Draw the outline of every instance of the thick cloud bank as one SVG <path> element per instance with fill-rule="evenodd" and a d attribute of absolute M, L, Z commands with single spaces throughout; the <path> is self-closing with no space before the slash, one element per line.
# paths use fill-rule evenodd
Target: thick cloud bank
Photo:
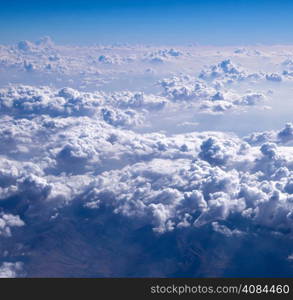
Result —
<path fill-rule="evenodd" d="M 152 64 L 152 90 L 104 89 L 87 90 L 69 87 L 34 84 L 3 84 L 0 93 L 0 277 L 53 277 L 57 276 L 80 277 L 201 276 L 292 276 L 293 182 L 293 124 L 285 119 L 282 126 L 239 136 L 231 124 L 230 130 L 196 130 L 197 118 L 192 122 L 184 119 L 188 111 L 225 118 L 230 113 L 236 113 L 240 120 L 246 109 L 263 107 L 273 93 L 267 90 L 285 83 L 276 70 L 253 71 L 233 63 L 232 59 L 254 59 L 265 56 L 255 49 L 234 49 L 229 55 L 233 58 L 216 62 L 214 50 L 207 49 L 196 56 L 190 49 L 152 49 L 137 47 L 133 56 L 131 47 L 87 49 L 88 53 L 101 52 L 96 57 L 96 68 L 104 68 L 104 75 L 115 65 Z M 48 59 L 58 70 L 47 69 L 55 75 L 65 66 L 70 74 L 77 68 L 68 57 L 80 57 L 75 54 L 45 38 L 36 43 L 22 42 L 8 49 L 4 45 L 0 50 L 8 55 L 2 62 L 2 68 L 19 68 L 21 59 L 39 57 Z M 193 74 L 174 73 L 174 69 L 157 77 L 160 68 L 178 68 L 177 64 L 195 59 L 201 55 L 211 58 L 209 66 L 202 66 Z M 153 122 L 155 116 L 180 120 L 194 127 L 181 133 L 158 131 Z M 280 68 L 291 68 L 290 60 L 280 59 Z M 41 73 L 40 65 L 30 68 L 28 59 L 26 65 L 30 72 Z M 130 71 L 115 70 L 122 76 L 132 76 Z M 11 65 L 17 59 L 17 65 Z"/>

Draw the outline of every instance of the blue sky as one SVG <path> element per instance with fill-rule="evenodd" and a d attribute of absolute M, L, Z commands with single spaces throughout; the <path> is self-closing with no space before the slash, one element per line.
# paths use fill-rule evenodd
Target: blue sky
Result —
<path fill-rule="evenodd" d="M 293 22 L 292 14 L 293 10 L 293 1 L 280 0 L 276 1 L 264 0 L 240 0 L 236 1 L 226 0 L 207 0 L 203 1 L 191 0 L 135 0 L 82 1 L 78 0 L 64 1 L 38 1 L 28 0 L 24 1 L 14 0 L 6 1 L 0 0 L 0 43 L 13 43 L 19 40 L 35 40 L 44 35 L 50 35 L 57 43 L 80 44 L 113 43 L 117 42 L 167 44 L 184 44 L 195 43 L 207 45 L 240 45 L 261 43 L 266 44 L 293 44 L 293 36 L 292 32 Z"/>

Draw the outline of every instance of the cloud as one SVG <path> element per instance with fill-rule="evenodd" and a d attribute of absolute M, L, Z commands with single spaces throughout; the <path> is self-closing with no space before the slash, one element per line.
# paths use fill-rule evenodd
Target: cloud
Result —
<path fill-rule="evenodd" d="M 290 182 L 285 180 L 291 172 L 290 153 L 285 152 L 275 143 L 267 143 L 265 138 L 260 146 L 255 147 L 253 141 L 252 146 L 235 136 L 218 133 L 198 133 L 178 135 L 168 137 L 162 134 L 154 134 L 140 135 L 110 126 L 106 120 L 97 121 L 88 117 L 67 117 L 58 119 L 47 116 L 41 120 L 38 116 L 23 122 L 25 130 L 14 136 L 5 152 L 11 159 L 6 159 L 1 172 L 2 198 L 7 199 L 13 195 L 22 195 L 31 201 L 55 201 L 60 200 L 62 205 L 70 202 L 77 197 L 85 198 L 85 207 L 98 209 L 102 206 L 112 207 L 114 213 L 118 213 L 128 217 L 134 217 L 147 224 L 151 224 L 156 232 L 162 233 L 189 225 L 199 227 L 221 220 L 226 221 L 235 214 L 242 215 L 245 222 L 269 224 L 266 210 L 270 211 L 273 203 L 275 210 L 289 214 L 291 205 L 287 199 L 291 193 Z M 34 151 L 33 161 L 29 163 L 20 160 L 27 155 L 14 146 L 23 143 L 28 153 Z M 47 138 L 40 144 L 32 143 L 37 131 L 40 135 L 43 129 Z M 290 228 L 290 220 L 274 219 L 274 226 Z M 283 140 L 290 135 L 282 130 L 274 136 Z M 62 91 L 62 97 L 71 99 L 73 91 Z M 270 203 L 277 193 L 280 200 Z M 14 119 L 7 118 L 5 122 L 14 124 Z M 2 137 L 7 140 L 7 133 Z M 9 153 L 9 147 L 14 150 Z M 37 151 L 41 146 L 42 152 Z M 269 203 L 264 206 L 263 201 Z"/>
<path fill-rule="evenodd" d="M 220 128 L 235 113 L 241 123 L 244 110 L 261 107 L 269 98 L 268 92 L 255 90 L 255 82 L 264 89 L 273 85 L 274 92 L 280 86 L 265 77 L 278 74 L 283 65 L 274 55 L 253 49 L 226 49 L 178 48 L 134 46 L 118 46 L 69 47 L 55 45 L 47 38 L 36 43 L 24 42 L 10 48 L 1 46 L 1 68 L 26 69 L 26 77 L 52 74 L 61 81 L 48 86 L 51 76 L 46 79 L 47 85 L 23 83 L 6 85 L 0 91 L 0 275 L 6 277 L 43 275 L 50 276 L 197 276 L 255 275 L 280 274 L 291 274 L 288 258 L 292 253 L 293 157 L 292 146 L 293 126 L 289 121 L 283 128 L 251 133 L 244 137 L 222 131 L 209 131 L 210 125 Z M 254 62 L 260 58 L 267 62 L 266 69 L 270 72 L 260 72 Z M 155 122 L 164 124 L 168 132 L 158 131 Z M 179 124 L 172 127 L 164 122 L 168 118 Z M 247 253 L 252 253 L 256 260 L 251 264 Z M 145 71 L 151 64 L 153 71 L 146 76 Z M 68 81 L 77 79 L 78 88 Z M 272 272 L 267 273 L 273 257 Z M 95 85 L 82 87 L 85 81 Z M 205 62 L 208 66 L 198 74 Z M 126 88 L 128 80 L 133 89 Z M 43 70 L 48 63 L 52 68 Z M 234 61 L 224 58 L 231 55 Z M 234 131 L 234 123 L 228 129 Z M 263 256 L 268 253 L 269 260 Z"/>
<path fill-rule="evenodd" d="M 230 87 L 226 88 L 220 82 L 213 82 L 211 83 L 196 79 L 190 76 L 175 76 L 175 77 L 164 79 L 159 82 L 159 84 L 164 90 L 162 95 L 176 104 L 181 107 L 184 106 L 193 105 L 194 110 L 201 110 L 207 113 L 223 113 L 230 110 L 235 110 L 233 111 L 241 110 L 243 106 L 251 106 L 262 105 L 267 100 L 267 96 L 265 93 L 261 92 L 248 91 L 241 95 Z"/>
<path fill-rule="evenodd" d="M 224 235 L 224 236 L 229 237 L 241 235 L 244 233 L 236 229 L 232 230 L 227 227 L 227 226 L 219 224 L 218 222 L 214 222 L 213 221 L 212 226 L 214 230 L 214 231 Z"/>
<path fill-rule="evenodd" d="M 266 76 L 266 80 L 276 82 L 281 82 L 282 80 L 282 79 L 281 75 L 280 75 L 273 73 L 271 74 L 267 74 Z"/>
<path fill-rule="evenodd" d="M 243 140 L 231 134 L 216 132 L 189 133 L 167 136 L 162 133 L 140 134 L 111 125 L 107 120 L 97 119 L 95 115 L 89 116 L 31 116 L 24 119 L 12 118 L 13 113 L 19 116 L 19 110 L 12 110 L 10 116 L 1 120 L 3 132 L 1 138 L 6 146 L 5 151 L 6 159 L 2 154 L 0 180 L 2 201 L 7 204 L 10 199 L 16 199 L 22 217 L 6 208 L 1 218 L 3 236 L 17 233 L 18 228 L 25 227 L 27 232 L 33 232 L 39 227 L 38 222 L 52 224 L 62 221 L 64 209 L 71 211 L 78 204 L 93 221 L 104 211 L 106 220 L 121 217 L 132 225 L 124 225 L 130 233 L 134 228 L 149 226 L 156 235 L 175 234 L 180 230 L 203 230 L 207 228 L 226 238 L 241 238 L 255 234 L 254 228 L 258 226 L 258 235 L 269 230 L 273 233 L 290 234 L 292 227 L 291 211 L 292 207 L 291 152 L 277 143 L 267 141 L 270 137 L 262 139 L 254 138 Z M 290 134 L 289 125 L 284 129 L 271 135 L 278 141 L 287 141 Z M 73 97 L 73 91 L 62 91 L 64 99 Z M 37 217 L 41 219 L 34 225 L 33 218 L 39 209 L 43 213 Z"/>
<path fill-rule="evenodd" d="M 26 53 L 26 52 L 31 53 L 29 52 L 34 52 L 42 50 L 51 50 L 55 45 L 51 38 L 48 36 L 46 36 L 41 38 L 35 42 L 31 42 L 26 40 L 18 42 L 17 45 L 17 49 Z"/>
<path fill-rule="evenodd" d="M 226 59 L 215 65 L 212 65 L 205 69 L 200 72 L 199 77 L 199 78 L 207 81 L 220 80 L 225 83 L 231 83 L 246 80 L 257 80 L 262 78 L 264 76 L 260 73 L 249 73 L 246 71 L 240 66 L 235 64 L 229 59 Z"/>
<path fill-rule="evenodd" d="M 288 122 L 283 129 L 279 130 L 275 130 L 260 132 L 255 132 L 253 133 L 249 136 L 244 138 L 246 141 L 252 145 L 259 145 L 263 144 L 267 142 L 273 142 L 281 145 L 284 144 L 284 145 L 288 144 L 292 141 L 293 135 L 293 124 L 290 122 Z"/>
<path fill-rule="evenodd" d="M 0 235 L 8 237 L 12 236 L 11 235 L 11 228 L 14 227 L 20 227 L 25 225 L 25 223 L 18 217 L 20 216 L 16 216 L 9 214 L 1 214 L 0 219 Z"/>
<path fill-rule="evenodd" d="M 144 58 L 143 56 L 143 61 L 149 62 L 153 64 L 161 64 L 167 61 L 183 56 L 184 54 L 180 51 L 173 48 L 169 48 L 171 49 L 158 49 L 160 50 L 145 53 Z"/>
<path fill-rule="evenodd" d="M 143 118 L 143 113 L 139 113 L 129 107 L 133 107 L 137 109 L 144 108 L 159 108 L 164 106 L 164 101 L 150 97 L 140 102 L 137 99 L 137 105 L 130 99 L 136 99 L 136 95 L 129 95 L 130 98 L 127 103 L 123 102 L 125 98 L 124 94 L 118 95 L 108 96 L 101 93 L 81 93 L 71 88 L 63 88 L 57 91 L 48 87 L 35 88 L 30 86 L 18 86 L 14 87 L 5 88 L 0 91 L 0 102 L 2 114 L 14 116 L 20 118 L 31 118 L 35 116 L 46 115 L 53 117 L 61 116 L 66 117 L 72 116 L 76 117 L 85 116 L 95 116 L 114 126 L 129 126 L 142 124 Z M 121 103 L 119 110 L 113 102 L 120 97 L 123 99 L 116 101 Z"/>
<path fill-rule="evenodd" d="M 14 262 L 16 263 L 8 262 L 4 262 L 0 267 L 0 278 L 13 278 L 18 277 L 18 274 L 22 271 L 23 265 L 21 262 Z"/>
<path fill-rule="evenodd" d="M 259 160 L 251 158 L 245 154 L 240 154 L 242 150 L 236 150 L 238 146 L 231 144 L 231 142 L 220 144 L 210 138 L 203 142 L 198 157 L 204 160 L 193 163 L 187 160 L 177 160 L 172 163 L 168 160 L 154 160 L 149 163 L 140 163 L 124 169 L 102 174 L 104 185 L 95 187 L 96 194 L 95 199 L 99 199 L 99 205 L 113 205 L 115 212 L 131 217 L 138 217 L 152 223 L 155 231 L 162 232 L 173 230 L 177 226 L 187 225 L 186 213 L 190 216 L 195 226 L 199 227 L 218 220 L 227 220 L 230 215 L 241 213 L 246 220 L 247 214 L 252 210 L 258 211 L 257 217 L 250 217 L 250 222 L 265 222 L 264 217 L 266 209 L 270 209 L 270 205 L 257 204 L 257 198 L 244 192 L 249 177 L 252 181 L 252 188 L 256 189 L 261 196 L 269 200 L 262 191 L 260 187 L 266 180 L 256 179 L 257 171 L 255 166 L 259 165 Z M 238 160 L 241 156 L 251 164 L 251 174 L 242 174 L 243 164 Z M 271 156 L 270 148 L 264 146 L 260 149 L 264 156 Z M 291 209 L 285 209 L 286 205 L 284 201 L 284 206 L 280 203 L 280 209 L 289 213 Z M 203 204 L 193 205 L 188 199 L 193 199 Z M 138 178 L 143 187 L 137 190 Z M 196 198 L 189 198 L 196 190 Z M 270 192 L 274 195 L 274 191 L 271 187 Z M 219 154 L 222 146 L 223 154 Z M 160 189 L 156 190 L 157 185 Z M 236 166 L 232 168 L 231 164 Z M 123 178 L 123 184 L 120 179 Z M 194 167 L 196 171 L 192 171 Z"/>

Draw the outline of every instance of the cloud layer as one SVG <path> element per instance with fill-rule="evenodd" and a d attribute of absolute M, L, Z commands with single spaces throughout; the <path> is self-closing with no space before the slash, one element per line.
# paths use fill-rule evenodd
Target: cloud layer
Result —
<path fill-rule="evenodd" d="M 65 86 L 34 84 L 4 84 L 0 91 L 0 277 L 35 276 L 105 277 L 118 276 L 272 276 L 292 274 L 293 183 L 293 124 L 284 120 L 284 127 L 252 132 L 242 137 L 233 131 L 233 124 L 230 131 L 189 130 L 180 133 L 158 131 L 153 120 L 163 123 L 170 117 L 186 125 L 196 126 L 202 122 L 198 114 L 217 115 L 219 119 L 234 113 L 239 115 L 239 122 L 248 109 L 262 109 L 276 91 L 289 80 L 289 75 L 280 74 L 283 68 L 291 69 L 290 59 L 279 58 L 278 69 L 252 70 L 232 60 L 272 58 L 274 49 L 267 49 L 265 54 L 255 49 L 224 49 L 219 56 L 214 48 L 205 50 L 168 48 L 154 49 L 142 46 L 106 47 L 99 46 L 87 49 L 87 62 L 77 63 L 83 49 L 57 46 L 47 37 L 35 43 L 22 41 L 15 46 L 1 46 L 3 70 L 15 70 L 38 74 L 35 79 L 46 73 L 72 75 L 83 67 L 86 76 L 101 76 L 105 81 L 111 72 L 112 84 L 116 75 L 121 84 L 120 88 L 91 90 L 66 86 L 66 76 L 59 82 Z M 139 78 L 137 71 L 133 76 L 129 68 L 141 66 L 144 74 L 147 67 L 152 68 L 147 74 L 152 77 L 150 90 L 129 90 L 123 86 L 123 77 Z M 188 72 L 187 62 L 209 57 L 210 64 Z M 196 115 L 192 120 L 186 119 L 188 110 Z M 50 61 L 51 67 L 43 69 L 45 60 Z M 185 72 L 176 71 L 180 62 Z M 143 77 L 143 85 L 150 80 Z M 248 253 L 255 257 L 254 263 Z M 104 68 L 98 75 L 98 68 Z"/>

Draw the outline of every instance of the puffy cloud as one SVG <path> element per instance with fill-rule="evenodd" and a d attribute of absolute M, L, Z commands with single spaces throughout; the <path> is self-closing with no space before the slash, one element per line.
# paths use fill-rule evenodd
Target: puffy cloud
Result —
<path fill-rule="evenodd" d="M 159 83 L 164 90 L 163 96 L 180 106 L 193 104 L 195 111 L 199 106 L 199 110 L 203 110 L 206 112 L 211 112 L 222 113 L 228 110 L 240 110 L 244 106 L 260 105 L 266 101 L 267 97 L 264 93 L 248 91 L 243 95 L 240 94 L 231 88 L 228 89 L 218 82 L 210 83 L 198 80 L 190 76 L 175 76 L 175 77 L 162 80 Z"/>
<path fill-rule="evenodd" d="M 1 214 L 0 217 L 0 236 L 10 237 L 11 235 L 11 228 L 14 227 L 20 227 L 25 225 L 23 221 L 18 217 L 20 216 L 16 216 L 9 214 Z"/>
<path fill-rule="evenodd" d="M 219 224 L 218 222 L 212 222 L 212 226 L 214 231 L 224 235 L 224 236 L 229 237 L 235 236 L 243 234 L 244 233 L 236 229 L 232 230 L 227 227 L 227 226 Z"/>
<path fill-rule="evenodd" d="M 123 63 L 124 62 L 122 58 L 120 56 L 116 55 L 111 55 L 113 56 L 107 55 L 103 55 L 99 56 L 98 60 L 99 62 L 107 65 L 107 64 L 114 65 L 118 65 Z"/>
<path fill-rule="evenodd" d="M 240 99 L 235 101 L 235 103 L 243 105 L 257 105 L 259 103 L 263 103 L 266 98 L 266 96 L 262 93 L 250 93 L 246 95 L 245 95 Z"/>
<path fill-rule="evenodd" d="M 125 92 L 121 92 L 119 93 L 114 93 L 107 99 L 113 106 L 117 106 L 121 108 L 130 109 L 142 109 L 153 110 L 157 111 L 165 107 L 167 103 L 168 102 L 166 98 L 150 94 L 140 93 Z"/>
<path fill-rule="evenodd" d="M 214 88 L 208 86 L 203 82 L 195 80 L 191 77 L 187 76 L 181 77 L 174 77 L 169 79 L 165 79 L 160 81 L 160 85 L 164 88 L 164 95 L 165 95 L 175 101 L 182 100 L 187 100 L 209 99 L 210 97 L 214 97 L 217 92 Z"/>
<path fill-rule="evenodd" d="M 261 51 L 254 49 L 240 48 L 238 48 L 234 50 L 234 53 L 238 55 L 257 56 L 260 56 L 262 54 Z"/>
<path fill-rule="evenodd" d="M 281 82 L 282 80 L 282 79 L 281 75 L 274 73 L 270 74 L 267 74 L 266 76 L 266 80 L 276 82 Z"/>
<path fill-rule="evenodd" d="M 234 52 L 235 48 L 218 53 L 216 49 L 203 50 L 195 47 L 186 48 L 174 49 L 124 46 L 66 47 L 56 46 L 47 38 L 36 43 L 24 42 L 13 48 L 1 47 L 1 67 L 26 68 L 28 77 L 42 71 L 45 64 L 52 64 L 47 74 L 63 74 L 60 84 L 54 86 L 13 85 L 0 89 L 0 240 L 0 276 L 7 277 L 43 275 L 48 276 L 171 276 L 182 275 L 191 276 L 242 275 L 244 257 L 250 248 L 266 275 L 268 262 L 257 256 L 271 250 L 278 259 L 274 266 L 289 273 L 288 259 L 292 253 L 293 153 L 291 145 L 293 128 L 290 122 L 282 129 L 253 133 L 243 138 L 231 133 L 206 131 L 198 114 L 191 121 L 186 119 L 183 111 L 219 113 L 238 111 L 240 121 L 243 107 L 262 105 L 268 94 L 254 90 L 253 80 L 264 79 L 262 83 L 269 85 L 275 83 L 266 82 L 265 73 L 250 71 L 256 57 L 263 55 L 248 49 Z M 181 125 L 198 125 L 200 131 L 175 134 L 172 127 L 168 133 L 158 132 L 152 122 L 163 122 L 170 112 L 172 118 L 179 116 Z M 110 80 L 117 80 L 119 88 L 84 90 L 80 83 L 78 89 L 64 83 L 66 75 L 78 74 L 78 80 L 105 80 L 104 88 Z M 145 69 L 155 61 L 164 63 L 163 69 L 154 63 L 152 73 L 146 76 Z M 193 72 L 202 68 L 203 61 L 212 65 L 200 73 L 200 80 Z M 136 91 L 121 90 L 129 78 Z M 243 69 L 233 61 L 250 62 L 250 68 Z M 128 68 L 143 69 L 142 78 Z M 234 61 L 223 59 L 227 55 L 229 50 Z M 259 268 L 248 264 L 251 274 Z M 143 125 L 150 125 L 148 133 L 143 133 Z M 147 88 L 141 89 L 138 83 L 140 79 Z M 154 84 L 157 79 L 163 92 Z M 279 70 L 271 70 L 269 74 L 278 74 Z M 266 59 L 274 59 L 273 55 L 267 55 Z M 179 74 L 180 65 L 185 75 Z M 220 57 L 220 63 L 213 62 Z"/>
<path fill-rule="evenodd" d="M 142 124 L 143 119 L 143 112 L 139 112 L 131 108 L 140 109 L 140 108 L 149 109 L 153 109 L 163 107 L 166 101 L 151 96 L 146 98 L 142 95 L 128 93 L 128 100 L 123 94 L 107 95 L 100 93 L 81 93 L 71 88 L 63 88 L 58 91 L 45 87 L 36 89 L 30 86 L 19 86 L 15 87 L 4 88 L 0 92 L 0 101 L 1 113 L 7 115 L 16 116 L 19 118 L 31 118 L 35 116 L 46 115 L 53 117 L 61 116 L 66 117 L 73 116 L 77 117 L 84 116 L 95 116 L 99 117 L 106 122 L 114 126 L 129 126 Z M 120 108 L 116 108 L 118 102 Z"/>
<path fill-rule="evenodd" d="M 31 42 L 26 40 L 25 41 L 21 41 L 17 43 L 17 49 L 22 51 L 26 53 L 33 52 L 38 52 L 38 51 L 51 49 L 55 46 L 53 41 L 52 40 L 49 36 L 46 36 L 41 38 L 35 42 Z"/>
<path fill-rule="evenodd" d="M 0 278 L 13 278 L 18 277 L 21 272 L 22 272 L 23 264 L 20 262 L 4 262 L 0 267 Z"/>
<path fill-rule="evenodd" d="M 287 67 L 292 68 L 293 67 L 293 63 L 292 59 L 288 58 L 282 62 L 282 66 L 283 65 Z"/>
<path fill-rule="evenodd" d="M 33 44 L 31 42 L 27 41 L 22 41 L 18 42 L 17 46 L 19 50 L 25 51 L 29 51 L 33 48 Z"/>
<path fill-rule="evenodd" d="M 275 195 L 276 191 L 280 194 L 278 207 L 289 215 L 291 204 L 286 199 L 291 194 L 290 181 L 284 181 L 290 174 L 292 167 L 289 154 L 278 149 L 277 144 L 263 142 L 258 149 L 235 137 L 218 133 L 186 134 L 168 137 L 162 134 L 152 134 L 140 135 L 97 122 L 87 117 L 75 119 L 68 117 L 64 119 L 55 119 L 48 117 L 41 119 L 37 118 L 24 122 L 26 130 L 14 144 L 22 143 L 32 149 L 42 147 L 43 152 L 35 152 L 32 163 L 17 161 L 22 157 L 22 151 L 15 156 L 16 148 L 10 155 L 10 160 L 2 160 L 3 164 L 1 175 L 2 200 L 15 195 L 21 195 L 32 201 L 37 198 L 39 202 L 44 200 L 59 201 L 63 205 L 78 197 L 85 200 L 85 207 L 98 209 L 102 206 L 112 207 L 113 211 L 124 216 L 137 218 L 147 224 L 151 224 L 154 230 L 161 233 L 183 227 L 193 226 L 200 227 L 219 220 L 226 221 L 235 214 L 241 213 L 246 222 L 269 224 L 265 211 L 271 209 L 271 205 L 262 205 L 262 201 L 273 201 L 264 193 Z M 46 139 L 40 144 L 27 145 L 43 127 L 46 132 Z M 279 217 L 274 221 L 276 226 L 285 226 Z M 290 228 L 290 221 L 286 221 L 286 228 Z M 14 121 L 7 118 L 6 122 Z"/>
<path fill-rule="evenodd" d="M 161 49 L 154 51 L 145 53 L 143 60 L 149 62 L 153 64 L 160 64 L 165 62 L 166 61 L 183 56 L 184 54 L 180 51 L 173 48 L 169 49 Z"/>
<path fill-rule="evenodd" d="M 106 220 L 121 217 L 128 219 L 131 225 L 124 225 L 131 231 L 132 226 L 139 227 L 150 226 L 156 234 L 162 236 L 168 232 L 174 234 L 179 230 L 204 230 L 208 228 L 225 238 L 240 238 L 254 234 L 254 226 L 280 233 L 291 232 L 292 224 L 291 212 L 292 208 L 292 183 L 289 179 L 292 168 L 289 154 L 273 143 L 264 143 L 260 146 L 251 146 L 235 136 L 221 133 L 198 133 L 177 135 L 168 137 L 161 133 L 140 135 L 113 127 L 102 123 L 98 126 L 95 120 L 87 117 L 78 119 L 45 117 L 41 122 L 37 119 L 39 127 L 47 126 L 47 142 L 42 143 L 43 152 L 35 156 L 31 163 L 21 161 L 12 154 L 10 160 L 2 160 L 1 177 L 1 198 L 7 202 L 12 197 L 19 199 L 28 232 L 39 227 L 30 220 L 42 206 L 41 222 L 62 222 L 63 209 L 73 209 L 79 202 L 92 221 L 98 219 L 101 212 L 106 211 Z M 5 213 L 1 218 L 3 225 L 3 234 L 25 224 L 15 214 Z M 27 136 L 36 134 L 34 130 L 25 132 Z M 25 208 L 25 203 L 29 203 L 30 209 Z"/>
<path fill-rule="evenodd" d="M 288 122 L 283 129 L 279 130 L 280 131 L 275 130 L 260 132 L 255 132 L 251 134 L 251 135 L 244 138 L 246 141 L 252 145 L 259 145 L 263 144 L 267 142 L 273 142 L 279 144 L 285 144 L 290 143 L 291 140 L 292 142 L 293 132 L 293 124 L 289 122 Z"/>
<path fill-rule="evenodd" d="M 291 123 L 287 123 L 284 129 L 283 129 L 277 133 L 277 138 L 283 143 L 285 143 L 291 141 L 293 138 L 293 124 Z"/>
<path fill-rule="evenodd" d="M 40 88 L 36 88 L 28 86 L 19 86 L 15 87 L 11 87 L 0 90 L 0 98 L 1 112 L 2 114 L 11 115 L 22 117 L 45 114 L 52 116 L 68 116 L 73 115 L 77 116 L 94 114 L 97 110 L 97 108 L 102 102 L 102 95 L 86 93 L 81 94 L 73 89 L 68 88 L 64 88 L 57 92 L 47 87 Z"/>
<path fill-rule="evenodd" d="M 152 224 L 155 231 L 162 232 L 173 230 L 177 227 L 195 226 L 199 227 L 217 220 L 226 220 L 230 215 L 242 213 L 245 220 L 253 202 L 254 210 L 259 211 L 256 218 L 250 217 L 251 222 L 267 222 L 263 216 L 269 206 L 256 205 L 264 195 L 260 187 L 265 181 L 256 182 L 257 170 L 254 171 L 253 163 L 249 160 L 252 166 L 251 172 L 256 172 L 249 175 L 241 173 L 241 166 L 236 157 L 230 156 L 229 161 L 223 154 L 218 157 L 221 146 L 211 143 L 211 138 L 204 142 L 199 156 L 209 163 L 197 159 L 194 163 L 187 160 L 177 160 L 172 163 L 168 160 L 154 160 L 149 163 L 140 163 L 124 169 L 102 174 L 101 179 L 97 181 L 98 187 L 94 183 L 96 196 L 90 202 L 99 200 L 99 205 L 111 205 L 116 213 L 120 213 L 126 216 L 138 218 Z M 245 187 L 248 187 L 248 178 L 252 179 L 252 187 L 261 196 L 254 198 L 251 193 L 244 193 Z M 270 150 L 262 147 L 263 155 L 270 155 Z M 201 153 L 209 153 L 210 149 L 216 149 L 206 156 Z M 205 148 L 207 143 L 213 146 Z M 224 143 L 223 148 L 230 149 Z M 215 167 L 217 164 L 224 168 Z M 226 167 L 232 171 L 225 171 Z M 238 152 L 235 148 L 234 155 Z M 235 165 L 232 169 L 231 163 Z M 289 213 L 289 207 L 286 212 Z"/>
<path fill-rule="evenodd" d="M 231 156 L 235 153 L 233 153 L 235 148 L 234 144 L 228 151 L 228 147 L 224 145 L 218 140 L 214 138 L 209 138 L 201 144 L 201 152 L 199 153 L 199 157 L 204 160 L 208 161 L 211 165 L 225 165 L 231 158 Z M 232 153 L 230 152 L 233 151 Z"/>
<path fill-rule="evenodd" d="M 238 65 L 234 64 L 230 59 L 226 59 L 222 61 L 215 65 L 211 65 L 211 66 L 201 71 L 199 75 L 199 78 L 205 80 L 221 80 L 224 82 L 231 83 L 244 80 L 249 79 L 253 80 L 262 78 L 262 75 L 257 73 L 252 73 L 250 74 L 248 73 Z"/>

